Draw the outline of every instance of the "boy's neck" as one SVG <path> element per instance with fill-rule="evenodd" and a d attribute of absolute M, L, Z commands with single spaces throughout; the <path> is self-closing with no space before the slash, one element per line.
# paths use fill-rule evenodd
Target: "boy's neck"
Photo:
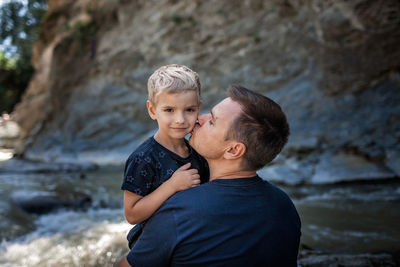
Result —
<path fill-rule="evenodd" d="M 178 139 L 173 139 L 166 137 L 159 133 L 159 131 L 154 135 L 154 139 L 160 144 L 169 150 L 178 155 L 184 158 L 188 157 L 189 155 L 189 150 L 184 140 L 184 138 Z"/>

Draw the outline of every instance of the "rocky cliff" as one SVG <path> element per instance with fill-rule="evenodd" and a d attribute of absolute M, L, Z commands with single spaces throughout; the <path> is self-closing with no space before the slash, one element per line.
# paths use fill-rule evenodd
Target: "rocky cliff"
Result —
<path fill-rule="evenodd" d="M 138 0 L 49 0 L 49 10 L 44 19 L 41 33 L 34 47 L 34 64 L 36 72 L 23 99 L 12 115 L 21 127 L 23 142 L 18 152 L 26 158 L 47 161 L 74 162 L 93 162 L 101 164 L 121 164 L 134 148 L 155 126 L 148 117 L 145 108 L 147 78 L 159 66 L 171 63 L 185 64 L 199 73 L 203 87 L 202 95 L 205 111 L 224 97 L 224 90 L 230 83 L 236 83 L 265 94 L 280 103 L 287 114 L 291 127 L 290 141 L 283 154 L 269 167 L 261 171 L 265 176 L 295 184 L 305 182 L 323 183 L 356 179 L 394 178 L 400 176 L 400 2 L 396 0 L 331 0 L 240 1 L 234 0 L 185 1 L 167 0 L 150 1 Z"/>

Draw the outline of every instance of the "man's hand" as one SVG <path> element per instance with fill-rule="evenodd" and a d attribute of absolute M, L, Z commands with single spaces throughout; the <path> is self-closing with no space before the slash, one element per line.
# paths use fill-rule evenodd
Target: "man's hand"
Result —
<path fill-rule="evenodd" d="M 200 176 L 197 169 L 189 169 L 191 165 L 191 163 L 187 163 L 176 170 L 171 177 L 167 182 L 174 188 L 176 192 L 190 188 L 196 186 L 200 184 Z"/>

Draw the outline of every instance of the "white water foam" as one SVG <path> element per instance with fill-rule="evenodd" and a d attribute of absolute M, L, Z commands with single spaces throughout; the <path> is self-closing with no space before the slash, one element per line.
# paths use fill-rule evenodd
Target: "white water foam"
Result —
<path fill-rule="evenodd" d="M 33 232 L 27 235 L 8 242 L 3 241 L 0 246 L 0 265 L 9 267 L 20 266 L 111 266 L 123 256 L 128 250 L 126 238 L 126 234 L 132 226 L 127 223 L 123 217 L 121 209 L 93 209 L 86 212 L 78 212 L 68 211 L 51 214 L 39 217 L 36 223 L 37 229 Z"/>

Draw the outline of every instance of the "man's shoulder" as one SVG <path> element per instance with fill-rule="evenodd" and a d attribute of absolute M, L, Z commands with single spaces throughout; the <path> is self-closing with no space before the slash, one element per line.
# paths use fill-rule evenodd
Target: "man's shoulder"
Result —
<path fill-rule="evenodd" d="M 275 197 L 276 199 L 292 203 L 292 201 L 288 194 L 281 188 L 280 187 L 265 180 L 261 178 L 263 180 L 264 184 L 268 191 L 268 195 L 269 194 Z"/>
<path fill-rule="evenodd" d="M 177 210 L 182 209 L 195 210 L 197 206 L 201 205 L 202 201 L 201 199 L 206 196 L 208 191 L 209 183 L 205 183 L 185 190 L 180 191 L 174 194 L 164 202 L 162 208 L 169 209 Z"/>

